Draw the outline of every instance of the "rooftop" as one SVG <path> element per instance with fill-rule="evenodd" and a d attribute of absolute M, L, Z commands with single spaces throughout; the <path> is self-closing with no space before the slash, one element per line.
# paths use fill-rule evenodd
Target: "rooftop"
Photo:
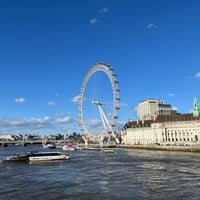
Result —
<path fill-rule="evenodd" d="M 152 123 L 157 123 L 168 122 L 172 122 L 189 121 L 200 120 L 200 114 L 198 117 L 194 117 L 192 113 L 188 113 L 190 114 L 182 114 L 166 115 L 158 115 L 156 119 L 154 120 L 147 120 L 141 121 L 143 120 L 135 121 L 127 122 L 124 127 L 126 130 L 126 128 L 137 127 L 150 127 Z"/>

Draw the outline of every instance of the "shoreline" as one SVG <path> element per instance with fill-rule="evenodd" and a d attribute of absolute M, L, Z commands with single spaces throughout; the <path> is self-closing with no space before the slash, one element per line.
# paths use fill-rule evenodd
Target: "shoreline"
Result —
<path fill-rule="evenodd" d="M 151 150 L 168 151 L 174 151 L 191 152 L 200 153 L 200 146 L 196 147 L 192 146 L 183 146 L 185 147 L 179 146 L 163 146 L 147 145 L 117 145 L 116 147 L 124 149 L 138 149 Z"/>

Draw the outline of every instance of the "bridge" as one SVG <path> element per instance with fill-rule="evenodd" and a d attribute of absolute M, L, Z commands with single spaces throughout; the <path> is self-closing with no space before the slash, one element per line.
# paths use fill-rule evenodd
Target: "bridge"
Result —
<path fill-rule="evenodd" d="M 0 141 L 0 145 L 3 147 L 5 147 L 9 145 L 18 145 L 22 144 L 22 146 L 26 146 L 28 144 L 42 144 L 43 142 L 43 140 L 41 139 L 37 140 L 4 140 Z M 59 144 L 64 142 L 64 140 L 47 140 L 47 143 L 54 143 Z"/>

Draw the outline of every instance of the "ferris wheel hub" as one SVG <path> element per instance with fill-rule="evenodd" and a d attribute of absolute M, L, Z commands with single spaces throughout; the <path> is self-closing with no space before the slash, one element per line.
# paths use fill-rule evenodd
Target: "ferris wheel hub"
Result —
<path fill-rule="evenodd" d="M 104 105 L 105 105 L 105 103 L 98 101 L 94 101 L 93 99 L 92 104 L 101 105 L 99 106 Z"/>

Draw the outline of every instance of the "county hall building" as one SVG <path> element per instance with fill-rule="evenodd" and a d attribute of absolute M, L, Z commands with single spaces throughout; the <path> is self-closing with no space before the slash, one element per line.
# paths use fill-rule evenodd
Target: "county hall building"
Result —
<path fill-rule="evenodd" d="M 121 134 L 122 144 L 131 145 L 147 145 L 151 144 L 171 146 L 194 146 L 200 144 L 200 109 L 199 104 L 197 98 L 194 98 L 193 105 L 193 113 L 183 114 L 178 113 L 174 110 L 170 104 L 164 104 L 163 101 L 158 100 L 150 98 L 144 100 L 139 102 L 137 109 L 138 115 L 137 121 L 128 121 L 123 128 Z"/>

